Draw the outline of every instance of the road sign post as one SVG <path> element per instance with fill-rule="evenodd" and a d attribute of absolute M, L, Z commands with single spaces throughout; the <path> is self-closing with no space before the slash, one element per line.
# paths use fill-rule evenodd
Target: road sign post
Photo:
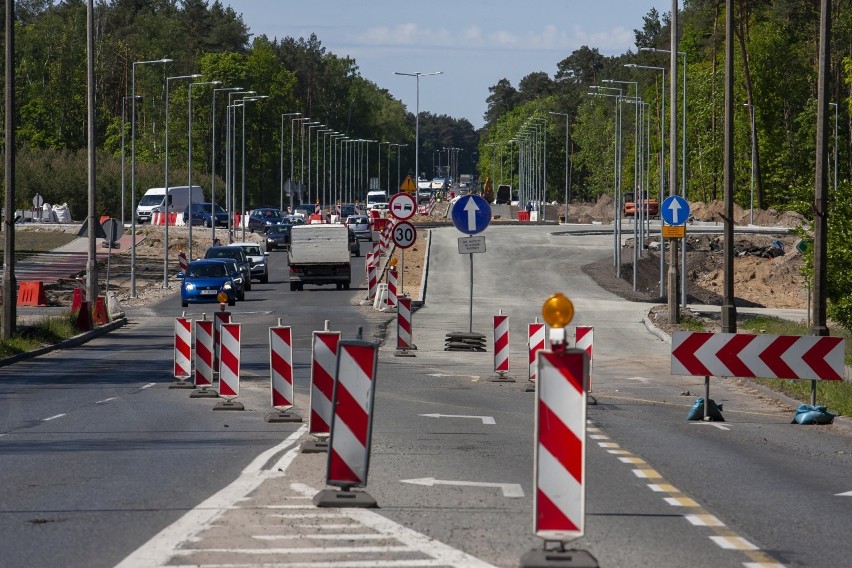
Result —
<path fill-rule="evenodd" d="M 470 237 L 485 230 L 491 222 L 491 209 L 487 201 L 481 197 L 470 194 L 460 198 L 452 207 L 452 219 L 455 227 L 462 232 L 468 234 Z M 473 251 L 469 252 L 470 274 L 469 309 L 469 327 L 468 332 L 472 334 L 473 288 Z"/>

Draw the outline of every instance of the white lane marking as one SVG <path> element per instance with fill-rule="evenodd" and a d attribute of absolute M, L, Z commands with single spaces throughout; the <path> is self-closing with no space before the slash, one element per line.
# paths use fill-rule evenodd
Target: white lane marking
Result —
<path fill-rule="evenodd" d="M 656 492 L 675 493 L 679 492 L 673 485 L 667 484 L 648 484 L 648 486 L 652 491 Z"/>
<path fill-rule="evenodd" d="M 841 493 L 834 495 L 837 496 L 845 496 L 852 497 L 852 491 L 848 491 L 848 492 Z"/>
<path fill-rule="evenodd" d="M 619 444 L 612 442 L 598 442 L 599 447 L 604 448 L 618 448 Z"/>
<path fill-rule="evenodd" d="M 53 416 L 42 419 L 42 421 L 46 421 L 45 422 L 60 418 L 67 415 L 64 413 L 60 414 L 58 414 Z"/>
<path fill-rule="evenodd" d="M 330 511 L 326 513 L 280 513 L 268 515 L 275 518 L 290 519 L 308 519 L 337 518 L 342 518 L 340 514 L 333 511 Z"/>
<path fill-rule="evenodd" d="M 609 439 L 609 436 L 608 436 L 604 434 L 589 434 L 589 438 L 590 438 L 594 440 L 604 440 Z"/>
<path fill-rule="evenodd" d="M 496 424 L 495 419 L 490 416 L 457 415 L 431 414 L 420 414 L 419 416 L 434 418 L 463 418 L 476 419 L 481 420 L 482 424 L 487 424 L 492 425 Z"/>
<path fill-rule="evenodd" d="M 343 533 L 341 534 L 313 534 L 307 535 L 303 534 L 283 535 L 254 535 L 250 538 L 263 541 L 292 540 L 310 539 L 331 540 L 386 540 L 392 538 L 386 535 L 371 533 Z"/>
<path fill-rule="evenodd" d="M 743 564 L 744 568 L 787 568 L 783 564 L 774 562 L 747 562 Z"/>
<path fill-rule="evenodd" d="M 706 422 L 702 421 L 691 421 L 690 424 L 699 425 L 706 425 L 711 426 L 724 431 L 728 431 L 731 429 L 724 425 L 714 422 L 710 421 Z"/>
<path fill-rule="evenodd" d="M 407 545 L 397 545 L 395 546 L 371 546 L 349 547 L 325 547 L 261 548 L 256 549 L 244 548 L 196 548 L 175 550 L 174 555 L 179 556 L 187 556 L 201 553 L 230 554 L 269 555 L 314 554 L 342 554 L 365 553 L 382 553 L 411 551 Z M 335 565 L 330 562 L 323 564 L 330 565 Z"/>
<path fill-rule="evenodd" d="M 446 563 L 430 559 L 410 560 L 375 560 L 363 561 L 354 560 L 346 561 L 324 561 L 320 564 L 311 561 L 303 562 L 286 562 L 286 568 L 317 568 L 321 566 L 329 568 L 414 568 L 425 567 L 446 568 Z M 249 564 L 235 564 L 231 563 L 225 564 L 220 563 L 218 564 L 205 564 L 204 566 L 211 567 L 216 566 L 226 568 L 236 568 L 240 567 L 251 568 L 256 568 L 259 566 L 273 566 L 273 564 L 265 564 L 259 565 L 255 563 Z M 181 565 L 170 564 L 168 568 L 198 568 L 199 564 Z M 274 566 L 281 566 L 281 564 L 274 564 Z"/>
<path fill-rule="evenodd" d="M 419 478 L 417 479 L 400 480 L 400 482 L 431 487 L 435 485 L 448 485 L 477 487 L 500 488 L 504 497 L 511 498 L 520 498 L 524 497 L 524 493 L 520 484 L 503 483 L 482 482 L 455 480 L 440 480 L 433 478 Z"/>
<path fill-rule="evenodd" d="M 369 528 L 393 538 L 405 544 L 411 548 L 435 559 L 434 561 L 405 560 L 401 561 L 387 561 L 396 563 L 385 564 L 378 561 L 363 564 L 367 568 L 386 566 L 457 566 L 467 568 L 495 568 L 494 566 L 475 557 L 447 545 L 432 538 L 416 532 L 392 521 L 372 511 L 365 509 L 346 508 L 340 510 L 340 514 Z M 314 496 L 318 490 L 300 483 L 292 483 L 291 488 L 300 494 Z M 288 564 L 288 568 L 297 568 L 296 564 Z"/>
<path fill-rule="evenodd" d="M 689 521 L 692 525 L 697 526 L 722 527 L 726 525 L 713 515 L 707 514 L 698 514 L 696 515 L 684 515 L 685 519 Z"/>
<path fill-rule="evenodd" d="M 321 529 L 336 530 L 346 529 L 353 528 L 362 528 L 357 524 L 353 523 L 345 524 L 327 524 L 320 523 L 316 524 L 296 524 L 292 526 L 299 528 Z"/>
<path fill-rule="evenodd" d="M 110 397 L 96 402 L 95 404 L 102 404 L 115 400 L 117 400 L 118 397 Z"/>
<path fill-rule="evenodd" d="M 633 472 L 637 477 L 645 479 L 661 479 L 662 476 L 659 473 L 652 469 L 634 469 Z"/>
<path fill-rule="evenodd" d="M 144 385 L 139 389 L 146 389 L 155 386 L 156 383 L 148 383 Z"/>
<path fill-rule="evenodd" d="M 297 441 L 307 430 L 307 425 L 303 425 L 278 445 L 260 454 L 243 470 L 238 478 L 156 535 L 119 563 L 115 568 L 146 568 L 164 565 L 172 558 L 181 544 L 210 527 L 214 520 L 233 506 L 235 502 L 255 490 L 269 477 L 281 476 L 282 472 L 276 468 L 270 471 L 262 471 L 262 467 L 275 455 L 284 450 L 293 457 L 284 456 L 278 464 L 290 464 L 299 452 Z"/>
<path fill-rule="evenodd" d="M 760 549 L 742 537 L 730 536 L 710 536 L 709 538 L 720 547 L 727 550 L 750 550 L 752 551 Z"/>
<path fill-rule="evenodd" d="M 671 506 L 684 507 L 690 507 L 692 508 L 699 507 L 698 503 L 692 499 L 688 497 L 668 497 L 663 500 Z"/>
<path fill-rule="evenodd" d="M 642 458 L 636 457 L 622 457 L 618 458 L 621 463 L 634 464 L 642 464 L 646 463 Z"/>

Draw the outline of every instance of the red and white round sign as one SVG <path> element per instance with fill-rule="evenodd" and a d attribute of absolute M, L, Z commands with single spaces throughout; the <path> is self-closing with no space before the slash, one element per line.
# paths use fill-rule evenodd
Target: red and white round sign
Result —
<path fill-rule="evenodd" d="M 397 219 L 403 221 L 412 218 L 416 212 L 416 201 L 412 194 L 406 193 L 397 193 L 390 198 L 389 203 L 389 210 L 392 216 Z"/>
<path fill-rule="evenodd" d="M 415 227 L 409 222 L 405 221 L 401 221 L 392 226 L 392 239 L 396 246 L 404 249 L 410 247 L 414 244 L 417 235 Z"/>

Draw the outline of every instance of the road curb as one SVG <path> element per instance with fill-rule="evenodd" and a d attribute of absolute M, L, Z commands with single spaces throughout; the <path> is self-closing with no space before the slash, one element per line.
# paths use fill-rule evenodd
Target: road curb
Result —
<path fill-rule="evenodd" d="M 114 321 L 86 332 L 77 335 L 57 343 L 41 347 L 37 349 L 0 359 L 0 367 L 4 367 L 49 353 L 55 350 L 77 347 L 125 325 L 129 322 L 125 316 Z"/>

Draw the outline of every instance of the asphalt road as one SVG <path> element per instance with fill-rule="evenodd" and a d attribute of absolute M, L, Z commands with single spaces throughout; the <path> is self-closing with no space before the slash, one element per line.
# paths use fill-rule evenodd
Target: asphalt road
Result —
<path fill-rule="evenodd" d="M 687 423 L 686 412 L 703 390 L 703 377 L 671 377 L 668 345 L 647 331 L 641 319 L 649 306 L 625 302 L 601 290 L 581 272 L 581 265 L 612 255 L 611 235 L 580 235 L 558 227 L 506 226 L 486 230 L 487 253 L 474 255 L 473 330 L 488 336 L 486 354 L 443 351 L 445 333 L 468 330 L 469 257 L 458 255 L 454 228 L 432 231 L 426 305 L 413 315 L 415 357 L 396 357 L 392 317 L 359 305 L 365 291 L 287 290 L 284 253 L 273 253 L 271 283 L 254 285 L 246 301 L 231 309 L 244 328 L 241 396 L 244 412 L 213 412 L 214 399 L 188 399 L 188 391 L 171 388 L 172 318 L 181 311 L 176 297 L 151 310 L 130 314 L 133 324 L 84 346 L 0 369 L 0 543 L 4 566 L 181 566 L 185 565 L 384 566 L 515 566 L 526 551 L 542 544 L 532 530 L 533 393 L 526 392 L 526 328 L 551 292 L 569 295 L 577 311 L 572 325 L 594 325 L 593 403 L 588 408 L 586 535 L 571 545 L 592 552 L 602 566 L 711 567 L 843 566 L 852 555 L 850 497 L 840 495 L 852 490 L 852 435 L 841 426 L 809 427 L 791 425 L 792 411 L 728 379 L 711 379 L 711 397 L 724 404 L 726 423 Z M 306 416 L 311 334 L 327 321 L 349 339 L 363 326 L 364 337 L 381 341 L 368 491 L 380 509 L 317 509 L 309 499 L 325 485 L 325 454 L 301 454 L 298 443 L 307 439 L 301 424 L 269 424 L 267 329 L 280 318 L 293 327 L 296 410 Z M 491 317 L 501 309 L 510 316 L 511 383 L 492 383 Z M 363 270 L 363 260 L 353 259 L 355 274 Z M 188 316 L 212 311 L 193 307 Z"/>

